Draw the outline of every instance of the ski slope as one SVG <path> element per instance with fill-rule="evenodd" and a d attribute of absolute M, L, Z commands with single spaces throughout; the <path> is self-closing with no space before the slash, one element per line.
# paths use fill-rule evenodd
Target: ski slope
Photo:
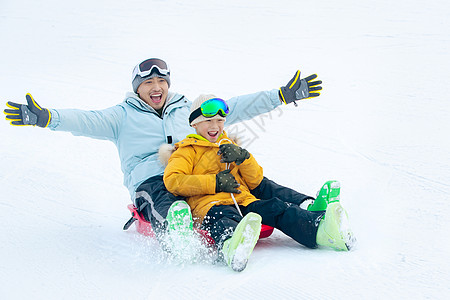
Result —
<path fill-rule="evenodd" d="M 168 261 L 155 242 L 138 234 L 133 227 L 125 233 L 121 228 L 130 216 L 126 206 L 131 201 L 122 180 L 117 151 L 112 143 L 39 128 L 18 128 L 0 121 L 0 220 L 0 299 L 377 299 L 448 299 L 450 275 L 450 243 L 448 239 L 450 178 L 450 108 L 448 104 L 450 63 L 450 4 L 444 0 L 427 1 L 300 1 L 288 0 L 272 1 L 204 0 L 182 1 L 142 0 L 124 1 L 23 1 L 1 0 L 0 5 L 0 97 L 2 101 L 24 102 L 27 91 L 44 107 L 59 108 L 101 109 L 120 103 L 131 88 L 131 70 L 137 62 L 150 57 L 162 57 L 171 65 L 171 90 L 182 93 L 192 100 L 201 93 L 212 93 L 223 98 L 276 88 L 287 83 L 298 68 L 304 77 L 317 72 L 325 90 L 319 98 L 280 108 L 240 125 L 238 129 L 245 138 L 246 147 L 264 168 L 265 175 L 279 183 L 313 196 L 325 180 L 336 179 L 341 182 L 341 202 L 348 212 L 359 243 L 353 251 L 345 253 L 324 249 L 306 249 L 279 232 L 258 243 L 245 270 L 239 274 L 222 265 L 214 265 L 207 259 L 194 264 Z"/>

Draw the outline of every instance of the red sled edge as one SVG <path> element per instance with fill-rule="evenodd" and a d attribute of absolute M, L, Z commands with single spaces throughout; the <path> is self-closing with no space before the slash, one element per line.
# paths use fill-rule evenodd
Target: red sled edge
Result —
<path fill-rule="evenodd" d="M 131 213 L 133 219 L 135 219 L 134 223 L 138 232 L 146 236 L 154 237 L 155 235 L 152 229 L 151 223 L 147 221 L 143 218 L 142 214 L 138 212 L 134 204 L 129 204 L 127 207 Z M 273 233 L 274 229 L 273 227 L 263 224 L 261 228 L 259 239 L 270 237 L 269 236 Z M 198 229 L 193 230 L 197 231 L 207 244 L 211 245 L 215 244 L 214 240 L 213 240 L 208 232 L 204 230 Z M 124 228 L 125 231 L 129 226 Z M 128 224 L 130 222 L 130 221 L 126 223 Z"/>

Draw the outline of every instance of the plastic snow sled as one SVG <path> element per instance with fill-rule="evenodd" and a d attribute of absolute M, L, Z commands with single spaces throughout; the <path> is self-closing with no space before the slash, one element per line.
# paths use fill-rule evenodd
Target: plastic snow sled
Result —
<path fill-rule="evenodd" d="M 126 207 L 130 210 L 132 216 L 124 226 L 122 230 L 126 230 L 134 223 L 138 232 L 146 236 L 154 237 L 155 235 L 152 229 L 151 223 L 144 219 L 143 215 L 138 210 L 134 204 L 130 204 Z M 200 235 L 208 245 L 214 245 L 215 243 L 208 232 L 200 229 L 194 228 L 195 231 L 200 234 Z M 274 229 L 273 227 L 263 224 L 261 228 L 259 239 L 269 237 L 272 233 Z"/>

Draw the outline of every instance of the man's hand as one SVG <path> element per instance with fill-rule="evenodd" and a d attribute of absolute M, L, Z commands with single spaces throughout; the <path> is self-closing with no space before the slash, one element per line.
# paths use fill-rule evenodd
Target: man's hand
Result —
<path fill-rule="evenodd" d="M 237 165 L 239 165 L 249 158 L 250 156 L 249 152 L 245 149 L 233 144 L 224 144 L 219 146 L 219 150 L 217 154 L 222 155 L 221 162 L 225 163 L 229 163 L 236 162 Z"/>
<path fill-rule="evenodd" d="M 5 109 L 4 112 L 6 115 L 6 120 L 10 121 L 11 125 L 20 126 L 29 125 L 43 127 L 47 127 L 49 123 L 51 118 L 51 114 L 49 110 L 44 108 L 41 108 L 31 95 L 32 94 L 27 94 L 26 97 L 27 101 L 27 105 L 9 102 L 5 105 L 11 109 Z"/>
<path fill-rule="evenodd" d="M 281 101 L 287 104 L 292 102 L 296 105 L 295 101 L 319 96 L 321 88 L 322 81 L 310 81 L 318 77 L 316 74 L 311 75 L 303 79 L 300 79 L 300 69 L 295 74 L 293 78 L 289 81 L 287 85 L 279 88 L 279 94 Z"/>
<path fill-rule="evenodd" d="M 216 176 L 216 193 L 220 192 L 237 193 L 237 194 L 241 193 L 241 191 L 237 189 L 240 185 L 232 174 L 230 174 L 230 170 L 226 170 L 219 172 Z"/>

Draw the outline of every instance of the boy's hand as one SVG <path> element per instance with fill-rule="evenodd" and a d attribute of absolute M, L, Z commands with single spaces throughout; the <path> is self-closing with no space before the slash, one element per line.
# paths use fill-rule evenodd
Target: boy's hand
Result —
<path fill-rule="evenodd" d="M 11 125 L 21 126 L 28 125 L 43 127 L 47 127 L 49 123 L 51 118 L 51 114 L 49 110 L 41 107 L 35 101 L 31 95 L 32 94 L 27 94 L 26 97 L 27 101 L 27 105 L 11 102 L 7 102 L 7 106 L 11 109 L 5 109 L 4 112 L 6 115 L 6 120 L 10 121 Z"/>
<path fill-rule="evenodd" d="M 219 146 L 219 150 L 217 154 L 222 155 L 221 162 L 225 163 L 229 163 L 236 162 L 237 165 L 239 165 L 249 158 L 250 156 L 249 152 L 245 149 L 233 144 L 224 144 Z"/>
<path fill-rule="evenodd" d="M 310 81 L 318 77 L 316 74 L 311 75 L 303 79 L 300 79 L 300 69 L 295 74 L 293 78 L 289 81 L 287 85 L 279 88 L 279 94 L 281 101 L 287 104 L 292 102 L 296 105 L 295 101 L 319 96 L 321 93 L 317 91 L 323 90 L 320 84 L 322 84 L 322 81 L 314 81 L 312 82 Z"/>
<path fill-rule="evenodd" d="M 230 174 L 230 170 L 226 170 L 219 172 L 216 176 L 216 193 L 221 192 L 237 193 L 237 194 L 241 193 L 241 191 L 237 189 L 240 185 L 236 180 L 232 174 Z"/>

